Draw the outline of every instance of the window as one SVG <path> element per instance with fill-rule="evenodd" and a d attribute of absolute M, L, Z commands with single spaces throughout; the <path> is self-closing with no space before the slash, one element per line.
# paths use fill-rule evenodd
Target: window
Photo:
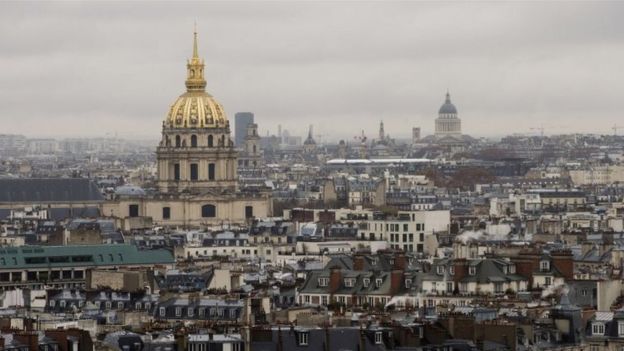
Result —
<path fill-rule="evenodd" d="M 117 307 L 119 309 L 124 309 L 124 303 L 122 302 L 118 302 Z"/>
<path fill-rule="evenodd" d="M 176 317 L 180 317 L 182 315 L 182 311 L 181 307 L 176 307 L 175 310 L 175 315 Z"/>
<path fill-rule="evenodd" d="M 135 310 L 141 310 L 142 306 L 141 302 L 136 302 L 135 305 Z"/>
<path fill-rule="evenodd" d="M 354 285 L 355 279 L 353 278 L 348 278 L 344 280 L 346 288 L 347 287 L 353 287 Z"/>
<path fill-rule="evenodd" d="M 215 180 L 215 164 L 213 163 L 209 163 L 208 168 L 208 179 L 211 180 Z"/>
<path fill-rule="evenodd" d="M 175 140 L 175 145 L 176 147 L 180 147 L 181 145 L 181 139 L 180 135 L 176 135 Z"/>
<path fill-rule="evenodd" d="M 193 317 L 194 315 L 194 309 L 189 307 L 188 309 L 187 307 L 187 313 L 188 317 Z"/>
<path fill-rule="evenodd" d="M 196 135 L 192 135 L 191 138 L 191 147 L 197 147 L 197 137 Z"/>
<path fill-rule="evenodd" d="M 405 284 L 406 288 L 410 288 L 412 283 L 412 279 L 405 279 Z"/>
<path fill-rule="evenodd" d="M 444 266 L 440 266 L 442 265 L 438 266 L 437 267 L 437 274 L 441 275 L 444 274 Z"/>
<path fill-rule="evenodd" d="M 49 306 L 53 308 L 54 306 L 55 308 L 55 302 L 54 300 L 50 300 L 49 302 Z"/>
<path fill-rule="evenodd" d="M 329 278 L 322 277 L 324 278 L 319 278 L 318 281 L 319 286 L 324 287 L 328 286 Z"/>
<path fill-rule="evenodd" d="M 503 291 L 503 284 L 500 282 L 498 282 L 494 284 L 495 292 L 496 293 L 502 293 Z"/>
<path fill-rule="evenodd" d="M 363 282 L 364 287 L 368 287 L 370 284 L 370 280 L 369 278 L 365 278 L 364 277 Z"/>
<path fill-rule="evenodd" d="M 592 335 L 604 335 L 604 324 L 602 323 L 598 323 L 594 322 L 596 323 L 592 323 Z"/>
<path fill-rule="evenodd" d="M 449 267 L 449 273 L 450 275 L 454 275 L 455 271 L 455 270 L 454 266 L 450 266 L 452 267 Z"/>
<path fill-rule="evenodd" d="M 587 296 L 587 291 L 586 289 L 582 289 L 581 291 L 581 295 L 583 296 Z"/>
<path fill-rule="evenodd" d="M 620 321 L 619 323 L 618 321 L 618 336 L 624 336 L 624 322 Z"/>
<path fill-rule="evenodd" d="M 245 218 L 250 219 L 248 218 L 253 218 L 253 206 L 245 206 Z"/>
<path fill-rule="evenodd" d="M 469 269 L 469 275 L 476 275 L 476 267 L 474 266 L 470 266 Z"/>
<path fill-rule="evenodd" d="M 208 137 L 208 147 L 212 147 L 214 146 L 214 142 L 213 137 L 214 136 L 210 135 Z"/>
<path fill-rule="evenodd" d="M 424 233 L 420 233 L 419 236 L 419 241 L 422 242 L 424 241 Z"/>
<path fill-rule="evenodd" d="M 129 217 L 138 217 L 139 215 L 139 208 L 138 204 L 132 204 L 130 205 L 129 206 Z"/>
<path fill-rule="evenodd" d="M 229 315 L 230 319 L 236 319 L 237 311 L 237 310 L 233 308 L 229 310 Z"/>
<path fill-rule="evenodd" d="M 164 307 L 160 307 L 159 310 L 159 312 L 160 316 L 164 317 L 166 313 L 166 311 Z"/>
<path fill-rule="evenodd" d="M 306 346 L 308 345 L 309 335 L 307 332 L 300 332 L 298 336 L 298 342 L 300 346 Z"/>
<path fill-rule="evenodd" d="M 550 286 L 552 284 L 551 281 L 552 278 L 550 277 L 545 277 L 545 281 L 544 285 L 546 286 Z"/>
<path fill-rule="evenodd" d="M 378 288 L 382 285 L 383 281 L 381 278 L 377 278 L 375 282 L 377 288 Z"/>
<path fill-rule="evenodd" d="M 205 315 L 205 308 L 199 308 L 198 312 L 198 316 L 200 317 L 204 317 Z"/>
<path fill-rule="evenodd" d="M 190 163 L 190 179 L 193 180 L 198 180 L 198 166 L 196 163 L 192 163 L 191 165 Z"/>
<path fill-rule="evenodd" d="M 375 335 L 375 344 L 381 344 L 383 343 L 382 332 L 376 332 Z"/>
<path fill-rule="evenodd" d="M 211 218 L 216 217 L 216 208 L 214 205 L 208 204 L 203 206 L 201 211 L 202 213 L 202 217 L 207 218 Z"/>
<path fill-rule="evenodd" d="M 404 232 L 408 231 L 408 224 L 404 224 L 403 226 L 403 230 Z"/>
<path fill-rule="evenodd" d="M 170 207 L 163 207 L 162 210 L 162 218 L 165 219 L 170 219 L 170 214 L 171 210 Z"/>
<path fill-rule="evenodd" d="M 180 164 L 176 163 L 175 165 L 174 163 L 174 180 L 180 180 Z"/>
<path fill-rule="evenodd" d="M 542 260 L 540 263 L 540 267 L 541 271 L 550 271 L 550 262 L 546 260 Z"/>
<path fill-rule="evenodd" d="M 109 310 L 112 308 L 112 302 L 108 301 L 105 303 L 105 307 L 108 311 Z"/>
<path fill-rule="evenodd" d="M 327 295 L 323 295 L 321 298 L 321 304 L 326 306 L 328 303 L 328 299 Z"/>

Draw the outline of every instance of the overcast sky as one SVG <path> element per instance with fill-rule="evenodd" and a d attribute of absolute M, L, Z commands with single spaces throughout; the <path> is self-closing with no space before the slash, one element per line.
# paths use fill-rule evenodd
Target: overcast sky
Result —
<path fill-rule="evenodd" d="M 317 134 L 350 139 L 363 128 L 370 137 L 376 135 L 379 121 L 383 120 L 391 137 L 408 137 L 413 126 L 421 126 L 425 135 L 433 132 L 434 120 L 448 88 L 460 114 L 464 132 L 476 136 L 495 136 L 516 133 L 535 133 L 542 124 L 548 134 L 577 132 L 612 133 L 613 124 L 624 124 L 624 20 L 624 2 L 505 2 L 459 2 L 437 3 L 409 2 L 290 2 L 166 3 L 135 2 L 79 3 L 22 3 L 0 2 L 0 133 L 18 133 L 30 136 L 118 136 L 158 139 L 161 123 L 171 103 L 184 91 L 185 61 L 191 54 L 193 23 L 197 21 L 200 54 L 206 61 L 207 90 L 222 103 L 231 121 L 236 111 L 253 111 L 262 134 L 275 133 L 279 123 L 293 134 L 304 134 L 311 123 Z"/>

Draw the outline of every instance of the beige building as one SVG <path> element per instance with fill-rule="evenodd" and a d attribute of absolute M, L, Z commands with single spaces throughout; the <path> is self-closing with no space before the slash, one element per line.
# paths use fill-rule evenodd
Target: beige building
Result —
<path fill-rule="evenodd" d="M 122 218 L 135 217 L 151 217 L 155 225 L 194 226 L 221 223 L 242 223 L 254 217 L 264 217 L 272 214 L 272 205 L 270 192 L 248 192 L 239 188 L 237 171 L 238 163 L 238 154 L 230 137 L 230 125 L 223 108 L 210 94 L 205 91 L 204 63 L 198 54 L 196 32 L 195 34 L 192 58 L 187 63 L 186 92 L 178 97 L 172 105 L 162 125 L 162 138 L 157 149 L 157 182 L 158 190 L 156 194 L 141 192 L 117 194 L 113 200 L 106 202 L 103 206 L 103 215 Z"/>

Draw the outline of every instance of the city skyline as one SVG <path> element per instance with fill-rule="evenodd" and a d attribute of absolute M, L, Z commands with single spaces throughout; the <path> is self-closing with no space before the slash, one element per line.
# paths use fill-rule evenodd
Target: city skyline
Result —
<path fill-rule="evenodd" d="M 117 135 L 128 138 L 158 139 L 158 127 L 173 99 L 183 88 L 184 62 L 189 56 L 194 21 L 198 24 L 200 54 L 206 59 L 207 91 L 221 101 L 231 122 L 236 112 L 253 111 L 262 135 L 269 129 L 275 135 L 278 123 L 295 134 L 305 136 L 308 125 L 315 125 L 315 132 L 336 139 L 358 135 L 362 128 L 372 138 L 381 119 L 391 137 L 409 138 L 411 127 L 420 127 L 424 135 L 433 134 L 434 121 L 447 89 L 451 92 L 466 134 L 477 136 L 497 136 L 516 133 L 536 133 L 542 126 L 547 134 L 583 132 L 611 134 L 623 107 L 618 98 L 624 76 L 616 66 L 624 56 L 618 12 L 624 5 L 615 3 L 443 4 L 421 3 L 270 3 L 142 4 L 65 3 L 43 4 L 2 3 L 1 37 L 5 46 L 0 55 L 4 68 L 0 78 L 5 103 L 0 106 L 0 116 L 8 122 L 3 131 L 31 136 L 66 137 Z M 168 15 L 166 27 L 159 24 L 164 12 Z"/>

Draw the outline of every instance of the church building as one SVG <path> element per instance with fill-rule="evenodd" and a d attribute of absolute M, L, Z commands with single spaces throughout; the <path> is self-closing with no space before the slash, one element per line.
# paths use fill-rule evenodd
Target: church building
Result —
<path fill-rule="evenodd" d="M 238 153 L 230 136 L 230 124 L 223 108 L 205 89 L 204 62 L 198 55 L 197 34 L 195 32 L 192 57 L 187 63 L 186 92 L 179 96 L 171 106 L 162 124 L 162 137 L 156 151 L 157 159 L 157 188 L 154 192 L 147 191 L 134 194 L 117 194 L 113 200 L 106 202 L 103 206 L 103 215 L 123 218 L 132 217 L 150 217 L 154 223 L 162 225 L 191 226 L 220 223 L 242 223 L 254 217 L 270 216 L 272 212 L 271 191 L 250 190 L 240 189 L 238 179 Z"/>

